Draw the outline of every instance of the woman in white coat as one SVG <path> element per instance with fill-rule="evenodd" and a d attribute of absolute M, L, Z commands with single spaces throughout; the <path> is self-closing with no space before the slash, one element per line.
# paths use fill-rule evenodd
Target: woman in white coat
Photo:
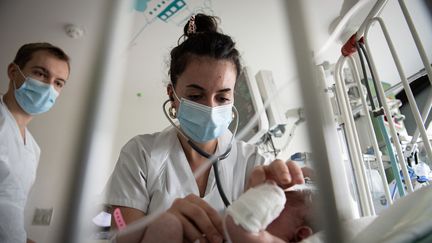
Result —
<path fill-rule="evenodd" d="M 183 41 L 171 51 L 170 76 L 171 82 L 167 87 L 168 101 L 164 104 L 170 104 L 168 119 L 178 119 L 179 127 L 172 121 L 173 126 L 154 134 L 139 135 L 133 138 L 123 147 L 116 166 L 106 188 L 107 203 L 120 210 L 127 225 L 158 210 L 167 210 L 169 217 L 174 217 L 181 223 L 185 240 L 191 242 L 201 239 L 210 242 L 223 242 L 223 234 L 220 214 L 228 203 L 238 198 L 246 190 L 248 183 L 257 184 L 268 179 L 274 180 L 279 186 L 286 188 L 303 182 L 302 170 L 292 162 L 286 162 L 279 160 L 271 161 L 259 153 L 256 147 L 234 139 L 228 127 L 237 113 L 234 106 L 234 87 L 241 68 L 239 53 L 230 37 L 218 32 L 217 18 L 202 14 L 192 16 L 185 26 Z M 213 155 L 220 158 L 216 167 L 207 166 L 203 174 L 194 180 L 193 172 L 208 161 L 207 155 Z M 127 242 L 139 241 L 145 239 L 147 232 L 143 231 Z"/>

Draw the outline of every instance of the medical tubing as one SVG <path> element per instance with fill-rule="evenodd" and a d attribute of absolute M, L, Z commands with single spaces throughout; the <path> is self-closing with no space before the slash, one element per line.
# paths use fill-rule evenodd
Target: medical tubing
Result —
<path fill-rule="evenodd" d="M 383 106 L 388 122 L 392 139 L 393 139 L 397 154 L 397 158 L 401 167 L 402 172 L 405 179 L 405 183 L 407 188 L 407 192 L 411 193 L 414 191 L 412 185 L 404 158 L 403 152 L 398 139 L 396 130 L 394 122 L 391 116 L 391 112 L 387 102 L 383 102 Z M 369 39 L 367 38 L 369 31 L 368 31 L 371 26 L 375 21 L 379 22 L 382 28 L 384 24 L 381 18 L 373 18 L 366 27 L 365 34 L 365 40 Z M 378 81 L 377 89 L 378 93 L 381 97 L 381 98 L 385 99 L 385 93 L 381 83 Z M 376 67 L 373 60 L 372 56 L 370 56 L 370 62 L 372 69 L 376 75 L 377 80 L 380 81 Z M 366 40 L 366 48 L 369 54 L 371 53 L 369 44 Z M 383 31 L 385 35 L 388 33 Z"/>
<path fill-rule="evenodd" d="M 381 117 L 377 117 L 379 124 L 380 130 L 382 131 L 383 135 L 386 145 L 387 150 L 389 155 L 392 171 L 394 175 L 395 179 L 398 189 L 399 194 L 402 198 L 405 194 L 405 191 L 401 177 L 399 172 L 400 168 L 398 165 L 395 153 L 390 138 L 384 123 L 384 116 L 379 116 Z"/>
<path fill-rule="evenodd" d="M 218 168 L 218 162 L 228 157 L 231 151 L 232 145 L 231 147 L 231 143 L 225 153 L 217 157 L 211 155 L 203 151 L 190 140 L 187 140 L 188 144 L 197 152 L 202 156 L 208 159 L 213 166 L 216 183 L 218 190 L 218 191 L 225 206 L 227 207 L 231 204 L 230 203 L 226 196 L 220 181 L 219 173 Z"/>
<path fill-rule="evenodd" d="M 359 43 L 357 42 L 355 43 L 358 54 L 360 61 L 363 75 L 364 79 L 364 84 L 366 87 L 367 91 L 367 95 L 368 97 L 373 111 L 376 109 L 374 100 L 372 96 L 372 94 L 368 80 L 368 78 L 364 61 L 363 56 L 360 50 Z M 361 85 L 357 88 L 361 89 Z"/>
<path fill-rule="evenodd" d="M 218 161 L 214 162 L 216 163 L 213 163 L 214 172 L 217 188 L 221 197 L 222 200 L 224 204 L 227 208 L 230 206 L 230 203 L 227 197 L 226 196 L 222 186 L 221 183 L 218 170 Z"/>
<path fill-rule="evenodd" d="M 211 155 L 201 149 L 185 134 L 174 124 L 166 112 L 165 106 L 171 100 L 166 100 L 163 105 L 163 110 L 165 115 L 169 121 L 179 132 L 181 134 L 187 139 L 187 142 L 191 147 L 193 149 L 203 157 L 209 159 L 203 165 L 198 168 L 194 174 L 194 178 L 199 177 L 209 164 L 209 163 L 213 165 L 214 169 L 215 178 L 218 191 L 226 207 L 230 206 L 230 203 L 226 196 L 220 181 L 218 167 L 217 163 L 227 158 L 231 151 L 234 137 L 237 132 L 238 126 L 238 112 L 235 106 L 233 106 L 233 110 L 235 114 L 236 124 L 228 147 L 225 152 L 221 155 L 217 156 Z"/>
<path fill-rule="evenodd" d="M 367 129 L 372 141 L 372 144 L 377 163 L 378 163 L 378 167 L 386 198 L 390 205 L 394 203 L 392 199 L 387 181 L 382 159 L 382 155 L 381 153 L 373 126 L 366 99 L 364 95 L 363 90 L 361 87 L 361 82 L 359 74 L 354 58 L 350 55 L 350 61 L 355 73 L 354 78 L 356 82 L 359 89 L 360 97 L 362 106 L 365 113 L 368 129 Z M 365 67 L 363 58 L 361 61 L 364 75 L 366 75 L 364 68 Z M 370 180 L 371 184 L 372 182 L 371 178 Z M 359 50 L 360 57 L 361 55 Z M 369 164 L 370 167 L 370 161 Z"/>
<path fill-rule="evenodd" d="M 218 162 L 228 157 L 231 151 L 232 146 L 230 145 L 226 152 L 223 154 L 217 157 L 211 155 L 203 151 L 190 140 L 187 140 L 188 144 L 197 152 L 202 156 L 208 159 L 212 165 L 213 165 L 215 178 L 218 191 L 225 206 L 227 207 L 231 204 L 230 203 L 226 196 L 220 181 L 219 173 L 218 168 Z"/>
<path fill-rule="evenodd" d="M 399 194 L 401 197 L 405 195 L 404 190 L 403 183 L 400 176 L 399 171 L 399 169 L 393 148 L 386 128 L 385 128 L 383 115 L 380 115 L 375 117 L 375 118 L 379 125 L 379 128 L 383 135 L 386 146 L 387 151 L 390 159 L 390 163 L 395 179 Z M 375 90 L 377 90 L 377 81 L 375 77 L 374 72 L 370 63 L 368 54 L 364 46 L 364 43 L 359 43 L 359 46 L 361 50 L 361 53 L 359 50 L 359 55 L 363 54 L 365 58 L 368 65 L 369 71 L 371 73 L 371 77 L 374 85 L 375 85 Z M 377 97 L 379 102 L 381 101 L 380 97 L 377 92 Z M 381 103 L 379 107 L 382 107 Z"/>
<path fill-rule="evenodd" d="M 380 108 L 381 109 L 383 105 L 381 104 L 383 103 L 381 97 L 376 93 L 378 93 L 377 90 L 378 81 L 373 70 L 371 66 L 371 62 L 369 60 L 369 56 L 364 46 L 364 43 L 360 42 L 359 45 L 360 49 L 361 49 L 363 55 L 364 55 L 367 65 L 368 63 L 368 68 L 370 72 L 371 76 L 374 86 L 375 89 L 378 102 L 378 104 Z M 360 55 L 360 50 L 359 53 Z"/>

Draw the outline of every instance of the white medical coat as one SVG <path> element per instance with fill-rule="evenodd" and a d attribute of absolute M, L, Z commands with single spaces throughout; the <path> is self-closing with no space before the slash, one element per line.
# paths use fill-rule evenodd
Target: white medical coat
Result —
<path fill-rule="evenodd" d="M 23 141 L 16 121 L 6 106 L 3 101 L 3 97 L 0 97 L 0 243 L 14 243 L 26 241 L 26 233 L 24 227 L 24 211 L 28 195 L 36 176 L 36 170 L 40 155 L 40 148 L 30 133 L 26 128 L 26 143 Z"/>
<path fill-rule="evenodd" d="M 122 149 L 118 161 L 105 189 L 107 204 L 134 208 L 150 214 L 156 210 L 168 210 L 175 198 L 182 198 L 192 193 L 199 196 L 199 190 L 191 169 L 177 136 L 177 132 L 172 126 L 156 134 L 139 135 L 131 139 Z M 270 158 L 258 153 L 257 147 L 240 141 L 234 141 L 230 155 L 225 159 L 220 161 L 218 165 L 219 174 L 223 188 L 228 199 L 232 201 L 238 198 L 243 192 L 250 173 L 255 166 L 269 162 Z M 203 199 L 221 213 L 225 207 L 219 193 L 215 181 L 214 172 L 212 166 Z M 230 141 L 232 134 L 228 132 L 218 139 L 218 147 L 215 154 L 219 155 L 224 153 Z"/>

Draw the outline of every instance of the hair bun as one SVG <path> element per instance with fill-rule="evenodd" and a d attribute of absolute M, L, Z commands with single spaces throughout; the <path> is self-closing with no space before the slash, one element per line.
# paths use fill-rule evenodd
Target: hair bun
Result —
<path fill-rule="evenodd" d="M 188 37 L 189 37 L 194 34 L 198 33 L 209 32 L 218 32 L 218 18 L 214 16 L 205 15 L 200 13 L 201 14 L 192 15 L 191 17 L 184 27 L 184 35 Z"/>

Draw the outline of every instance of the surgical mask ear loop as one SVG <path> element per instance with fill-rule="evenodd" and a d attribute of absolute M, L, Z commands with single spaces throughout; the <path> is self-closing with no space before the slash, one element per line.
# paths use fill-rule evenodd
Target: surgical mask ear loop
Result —
<path fill-rule="evenodd" d="M 24 79 L 24 83 L 25 81 L 25 80 L 27 77 L 22 73 L 21 69 L 18 64 L 14 63 L 13 63 L 17 68 L 19 72 L 22 76 Z M 17 90 L 16 83 L 16 81 L 15 80 L 11 80 L 13 81 L 14 89 L 15 90 Z"/>

